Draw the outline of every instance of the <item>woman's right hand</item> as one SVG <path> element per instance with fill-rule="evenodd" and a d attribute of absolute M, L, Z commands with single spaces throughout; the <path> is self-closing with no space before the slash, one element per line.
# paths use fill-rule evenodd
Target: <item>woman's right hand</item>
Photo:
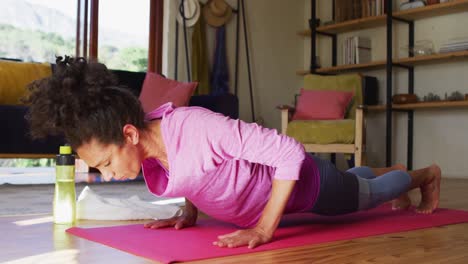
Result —
<path fill-rule="evenodd" d="M 163 219 L 157 220 L 144 224 L 144 227 L 147 228 L 155 229 L 167 227 L 175 227 L 175 229 L 179 229 L 192 226 L 195 225 L 196 221 L 196 217 L 189 216 L 184 214 L 184 215 L 179 216 L 175 216 L 171 218 L 167 219 Z"/>

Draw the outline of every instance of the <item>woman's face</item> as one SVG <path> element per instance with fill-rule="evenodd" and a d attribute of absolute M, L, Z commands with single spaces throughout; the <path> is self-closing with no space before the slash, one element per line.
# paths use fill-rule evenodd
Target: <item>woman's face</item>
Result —
<path fill-rule="evenodd" d="M 93 139 L 89 142 L 84 144 L 76 149 L 79 158 L 84 160 L 90 167 L 95 167 L 102 173 L 104 180 L 108 181 L 113 178 L 117 180 L 134 179 L 137 177 L 140 171 L 142 159 L 136 144 L 134 144 L 129 140 L 125 140 L 125 143 L 121 146 L 114 144 L 105 145 Z"/>

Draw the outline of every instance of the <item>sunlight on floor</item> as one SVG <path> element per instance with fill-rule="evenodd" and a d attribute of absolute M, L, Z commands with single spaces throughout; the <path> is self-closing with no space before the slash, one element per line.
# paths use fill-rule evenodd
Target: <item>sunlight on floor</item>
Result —
<path fill-rule="evenodd" d="M 47 217 L 44 217 L 32 219 L 25 220 L 13 222 L 15 224 L 19 226 L 26 226 L 38 224 L 48 223 L 53 221 L 53 217 L 51 216 Z"/>
<path fill-rule="evenodd" d="M 70 264 L 78 263 L 77 258 L 79 251 L 80 250 L 70 249 L 68 250 L 63 250 L 46 253 L 27 257 L 11 261 L 5 262 L 3 264 L 24 264 L 29 263 L 34 264 L 39 263 L 56 264 L 61 264 L 65 263 Z"/>

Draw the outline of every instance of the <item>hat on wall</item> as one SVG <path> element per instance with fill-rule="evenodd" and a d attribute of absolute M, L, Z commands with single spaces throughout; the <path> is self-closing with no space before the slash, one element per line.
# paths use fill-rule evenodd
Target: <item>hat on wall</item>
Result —
<path fill-rule="evenodd" d="M 178 0 L 179 4 L 177 6 L 177 21 L 182 25 L 184 25 L 183 17 L 182 12 L 184 12 L 185 16 L 185 23 L 186 27 L 192 27 L 198 20 L 201 12 L 200 7 L 198 0 Z M 183 11 L 182 8 L 182 1 L 183 3 Z"/>
<path fill-rule="evenodd" d="M 230 20 L 230 19 L 232 15 L 232 9 L 230 5 L 223 0 L 209 0 L 207 4 L 203 7 L 203 14 L 207 24 L 208 24 L 215 27 L 219 27 L 223 25 Z"/>

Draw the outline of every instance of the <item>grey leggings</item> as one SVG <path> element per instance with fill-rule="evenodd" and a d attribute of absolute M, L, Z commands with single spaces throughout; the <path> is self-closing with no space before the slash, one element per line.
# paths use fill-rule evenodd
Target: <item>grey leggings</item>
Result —
<path fill-rule="evenodd" d="M 363 210 L 373 208 L 383 203 L 396 198 L 402 194 L 408 191 L 411 183 L 411 177 L 407 172 L 399 170 L 394 170 L 377 177 L 373 173 L 369 167 L 357 167 L 347 170 L 350 172 L 359 177 L 357 177 L 359 188 L 359 210 Z"/>
<path fill-rule="evenodd" d="M 319 196 L 314 206 L 311 211 L 318 214 L 325 215 L 339 215 L 373 208 L 383 203 L 394 199 L 408 191 L 411 181 L 411 177 L 407 172 L 396 170 L 377 177 L 373 173 L 369 167 L 358 167 L 352 168 L 344 172 L 340 171 L 329 161 L 312 156 L 319 169 L 320 179 L 320 191 Z"/>

